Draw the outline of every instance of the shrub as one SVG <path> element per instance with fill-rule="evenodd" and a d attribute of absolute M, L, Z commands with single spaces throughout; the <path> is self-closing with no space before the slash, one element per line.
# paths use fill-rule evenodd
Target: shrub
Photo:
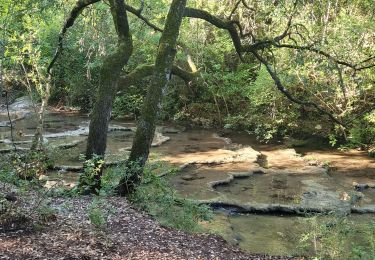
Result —
<path fill-rule="evenodd" d="M 97 178 L 97 175 L 101 172 L 104 165 L 104 161 L 101 156 L 95 155 L 90 159 L 85 161 L 84 164 L 84 171 L 80 176 L 79 180 L 79 184 L 76 191 L 81 194 L 85 194 L 90 193 L 92 187 L 97 187 L 98 182 L 101 180 Z M 98 189 L 95 193 L 99 193 Z"/>
<path fill-rule="evenodd" d="M 138 93 L 134 93 L 130 92 L 120 96 L 117 96 L 115 99 L 113 109 L 113 116 L 117 118 L 126 115 L 132 114 L 136 119 L 140 113 L 141 107 L 143 103 L 143 97 L 142 95 Z"/>
<path fill-rule="evenodd" d="M 202 230 L 202 228 L 198 223 L 199 221 L 211 219 L 212 214 L 209 208 L 198 204 L 190 200 L 182 198 L 178 195 L 174 189 L 170 187 L 168 180 L 162 177 L 159 177 L 148 171 L 146 171 L 142 184 L 138 187 L 133 195 L 131 195 L 130 200 L 141 209 L 144 210 L 157 219 L 163 225 L 191 232 L 196 232 Z"/>
<path fill-rule="evenodd" d="M 107 202 L 104 198 L 96 197 L 95 197 L 88 207 L 88 217 L 92 225 L 97 229 L 103 229 L 106 227 L 108 220 L 110 216 L 116 213 L 116 209 L 111 205 L 107 203 Z"/>
<path fill-rule="evenodd" d="M 375 221 L 370 221 L 367 223 L 357 223 L 349 217 L 336 216 L 334 215 L 326 217 L 316 215 L 306 219 L 307 232 L 302 236 L 298 247 L 306 254 L 313 255 L 317 259 L 373 259 L 375 244 L 373 239 L 373 235 L 375 231 Z"/>
<path fill-rule="evenodd" d="M 368 114 L 361 119 L 356 121 L 353 128 L 351 130 L 350 128 L 349 144 L 352 146 L 357 147 L 361 147 L 367 149 L 371 146 L 375 144 L 375 109 L 373 112 Z"/>

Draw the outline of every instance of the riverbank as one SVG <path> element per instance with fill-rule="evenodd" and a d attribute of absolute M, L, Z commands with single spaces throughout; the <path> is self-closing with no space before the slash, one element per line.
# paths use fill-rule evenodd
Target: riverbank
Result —
<path fill-rule="evenodd" d="M 146 214 L 136 209 L 123 198 L 115 197 L 103 198 L 103 202 L 97 205 L 106 216 L 106 221 L 101 227 L 95 226 L 95 217 L 92 208 L 94 197 L 84 196 L 72 198 L 68 197 L 56 197 L 48 200 L 48 217 L 35 219 L 32 208 L 40 199 L 33 193 L 14 193 L 14 188 L 0 182 L 2 194 L 13 194 L 13 203 L 30 214 L 20 223 L 15 223 L 7 227 L 3 226 L 0 230 L 0 259 L 299 259 L 287 257 L 251 254 L 229 244 L 221 237 L 209 234 L 192 234 L 160 226 L 156 221 Z"/>

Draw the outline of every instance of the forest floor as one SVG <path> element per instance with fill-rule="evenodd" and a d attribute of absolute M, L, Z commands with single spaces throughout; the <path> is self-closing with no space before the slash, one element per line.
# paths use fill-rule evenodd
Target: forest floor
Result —
<path fill-rule="evenodd" d="M 0 192 L 10 195 L 9 204 L 18 209 L 16 213 L 25 216 L 14 223 L 7 226 L 0 222 L 0 245 L 0 259 L 292 259 L 289 257 L 260 255 L 256 255 L 243 251 L 236 247 L 229 244 L 219 236 L 210 234 L 190 234 L 185 232 L 163 227 L 146 214 L 141 212 L 135 208 L 123 198 L 115 197 L 105 197 L 100 205 L 106 216 L 106 222 L 101 226 L 96 228 L 89 219 L 90 207 L 92 207 L 94 198 L 90 196 L 72 197 L 56 197 L 48 199 L 48 209 L 39 210 L 39 217 L 36 221 L 33 208 L 42 201 L 37 194 L 30 192 L 15 194 L 14 189 L 11 185 L 0 183 Z M 95 214 L 95 210 L 91 210 L 91 214 Z M 14 214 L 15 221 L 18 218 Z"/>

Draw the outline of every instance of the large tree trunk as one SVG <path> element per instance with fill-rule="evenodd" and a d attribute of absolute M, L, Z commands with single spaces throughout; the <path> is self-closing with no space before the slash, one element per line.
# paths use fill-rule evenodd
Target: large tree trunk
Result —
<path fill-rule="evenodd" d="M 96 101 L 91 116 L 86 154 L 86 159 L 91 159 L 94 154 L 103 157 L 105 153 L 108 127 L 112 106 L 117 89 L 121 71 L 128 61 L 132 53 L 132 40 L 129 28 L 127 16 L 124 3 L 124 0 L 109 0 L 111 12 L 118 36 L 118 46 L 116 51 L 105 58 L 100 71 L 100 77 L 99 88 Z M 100 170 L 95 177 L 96 181 L 93 187 L 91 187 L 91 191 L 99 190 L 100 186 L 100 179 L 102 171 Z"/>
<path fill-rule="evenodd" d="M 152 76 L 152 80 L 147 93 L 142 109 L 131 151 L 127 164 L 127 175 L 120 182 L 118 190 L 120 195 L 124 195 L 133 191 L 135 186 L 140 182 L 144 165 L 148 158 L 150 148 L 154 135 L 156 118 L 162 98 L 163 89 L 165 88 L 171 75 L 171 70 L 176 51 L 176 44 L 186 4 L 186 0 L 173 0 L 168 13 L 164 29 L 159 44 L 157 56 L 155 62 L 154 72 Z"/>

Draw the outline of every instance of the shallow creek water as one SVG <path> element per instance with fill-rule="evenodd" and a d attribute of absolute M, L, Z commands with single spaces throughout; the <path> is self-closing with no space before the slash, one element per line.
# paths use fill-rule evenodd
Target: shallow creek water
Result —
<path fill-rule="evenodd" d="M 354 190 L 353 183 L 375 183 L 375 161 L 359 151 L 340 152 L 330 149 L 314 149 L 307 147 L 297 149 L 297 153 L 281 144 L 260 144 L 252 137 L 244 133 L 232 133 L 225 138 L 217 136 L 214 130 L 195 129 L 183 131 L 182 128 L 170 126 L 158 126 L 157 131 L 167 137 L 171 140 L 151 148 L 152 157 L 178 166 L 185 165 L 179 173 L 170 178 L 170 182 L 178 191 L 183 196 L 200 200 L 216 200 L 239 204 L 274 204 L 321 207 L 331 207 L 341 209 L 366 205 L 375 206 L 375 189 L 367 189 L 359 192 Z M 279 214 L 274 215 L 236 214 L 227 209 L 217 212 L 213 222 L 208 227 L 221 233 L 229 242 L 237 244 L 242 248 L 256 253 L 279 254 L 291 254 L 295 252 L 297 240 L 306 232 L 303 217 Z M 75 146 L 59 152 L 56 165 L 80 166 L 79 155 L 85 151 L 88 121 L 87 115 L 54 113 L 48 112 L 45 122 L 45 129 L 48 142 L 52 145 L 62 145 L 76 142 Z M 133 138 L 135 124 L 131 122 L 111 121 L 112 130 L 108 133 L 107 160 L 125 159 Z M 32 116 L 15 122 L 14 137 L 18 147 L 26 148 L 30 145 L 29 141 L 35 130 L 35 120 Z M 8 127 L 0 127 L 0 149 L 9 148 L 10 133 Z M 51 178 L 62 176 L 67 183 L 76 182 L 78 173 L 62 171 L 58 175 L 52 171 Z M 374 219 L 372 214 L 352 215 L 356 222 L 368 223 Z M 329 162 L 331 172 L 320 166 L 319 162 Z M 0 121 L 6 121 L 6 118 L 0 117 Z M 70 134 L 60 136 L 61 132 Z"/>

